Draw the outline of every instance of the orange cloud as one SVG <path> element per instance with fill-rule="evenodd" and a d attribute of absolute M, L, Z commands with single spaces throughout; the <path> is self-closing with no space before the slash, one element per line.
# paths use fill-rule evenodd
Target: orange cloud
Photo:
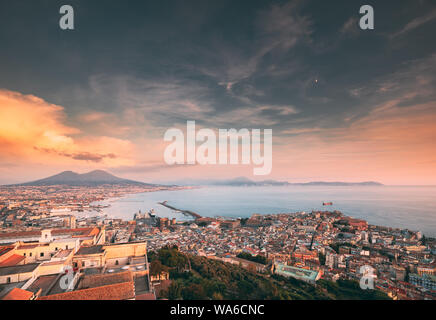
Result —
<path fill-rule="evenodd" d="M 85 136 L 78 129 L 65 124 L 66 118 L 63 107 L 49 103 L 37 97 L 4 90 L 0 90 L 0 151 L 3 161 L 18 161 L 16 162 L 71 165 L 75 165 L 85 161 L 87 166 L 94 164 L 101 166 L 110 167 L 122 165 L 133 165 L 135 161 L 129 157 L 133 154 L 134 145 L 128 141 L 105 136 Z"/>
<path fill-rule="evenodd" d="M 280 134 L 275 132 L 273 139 L 273 170 L 271 176 L 265 178 L 294 181 L 323 180 L 337 180 L 352 181 L 375 180 L 388 184 L 434 184 L 436 180 L 436 107 L 434 102 L 405 107 L 400 103 L 409 97 L 403 97 L 380 105 L 359 121 L 345 120 L 346 124 L 338 128 L 325 129 L 320 127 L 295 129 L 291 127 Z M 100 123 L 111 123 L 112 129 L 101 128 L 91 134 L 90 129 L 85 127 L 87 132 L 83 132 L 68 124 L 63 107 L 51 104 L 39 98 L 10 91 L 0 90 L 0 174 L 13 182 L 18 168 L 21 175 L 25 175 L 25 180 L 42 177 L 44 168 L 50 168 L 52 174 L 65 169 L 76 169 L 84 171 L 94 168 L 117 168 L 121 174 L 129 174 L 129 178 L 142 180 L 193 177 L 222 177 L 240 175 L 252 176 L 252 166 L 191 166 L 169 167 L 164 165 L 163 154 L 166 145 L 159 134 L 150 132 L 146 136 L 136 135 L 134 141 L 107 136 L 107 132 L 119 132 L 116 120 L 113 116 L 102 113 L 90 113 L 83 116 L 82 121 L 91 126 Z"/>
<path fill-rule="evenodd" d="M 389 184 L 436 184 L 436 131 L 434 123 L 436 122 L 436 106 L 434 102 L 406 107 L 399 107 L 400 99 L 390 101 L 376 108 L 367 116 L 343 128 L 307 130 L 298 131 L 299 135 L 293 137 L 279 138 L 273 139 L 280 144 L 274 148 L 274 158 L 273 174 L 291 179 L 312 180 L 352 180 L 356 181 L 369 180 L 377 180 Z"/>

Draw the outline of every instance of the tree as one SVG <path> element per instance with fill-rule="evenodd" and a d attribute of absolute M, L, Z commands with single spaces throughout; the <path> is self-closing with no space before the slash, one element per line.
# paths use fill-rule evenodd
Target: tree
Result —
<path fill-rule="evenodd" d="M 199 284 L 193 283 L 188 286 L 182 289 L 182 295 L 184 300 L 204 300 L 206 297 L 203 287 Z"/>
<path fill-rule="evenodd" d="M 244 226 L 248 220 L 248 218 L 243 218 L 239 220 L 241 221 L 240 222 L 241 226 Z"/>
<path fill-rule="evenodd" d="M 182 287 L 178 281 L 173 281 L 169 287 L 168 288 L 168 299 L 171 300 L 175 300 L 180 299 L 182 294 L 181 293 Z"/>
<path fill-rule="evenodd" d="M 424 234 L 421 239 L 421 244 L 425 246 L 427 244 L 427 240 Z"/>
<path fill-rule="evenodd" d="M 196 224 L 200 227 L 205 227 L 209 224 L 206 222 L 200 222 Z"/>
<path fill-rule="evenodd" d="M 245 252 L 241 252 L 243 253 L 238 254 L 237 257 L 243 259 L 266 265 L 267 263 L 268 265 L 268 260 L 266 257 L 259 255 L 253 256 L 250 254 Z"/>
<path fill-rule="evenodd" d="M 161 264 L 160 260 L 155 260 L 151 262 L 150 267 L 150 274 L 154 276 L 160 276 L 162 272 L 167 271 L 167 268 Z"/>

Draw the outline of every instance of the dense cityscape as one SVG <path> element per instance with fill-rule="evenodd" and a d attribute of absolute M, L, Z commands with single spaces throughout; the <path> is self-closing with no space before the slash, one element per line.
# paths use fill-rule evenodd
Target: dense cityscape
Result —
<path fill-rule="evenodd" d="M 249 218 L 211 218 L 192 213 L 189 220 L 180 221 L 163 217 L 153 210 L 135 213 L 131 220 L 114 219 L 105 214 L 105 206 L 92 204 L 103 199 L 122 196 L 133 193 L 175 189 L 180 187 L 143 187 L 104 185 L 97 187 L 82 186 L 78 187 L 54 186 L 46 187 L 24 186 L 2 187 L 0 191 L 0 299 L 145 299 L 149 300 L 172 298 L 168 292 L 174 288 L 171 268 L 162 265 L 153 258 L 166 248 L 177 248 L 177 253 L 189 257 L 200 257 L 244 269 L 251 273 L 266 277 L 275 276 L 296 279 L 298 283 L 319 288 L 320 281 L 337 282 L 345 280 L 358 282 L 363 278 L 362 268 L 373 268 L 371 275 L 376 290 L 395 300 L 436 300 L 436 240 L 424 236 L 422 232 L 371 225 L 365 221 L 346 216 L 338 211 L 293 212 L 267 215 L 254 214 Z M 71 275 L 65 287 L 60 285 L 70 273 L 71 267 Z M 187 271 L 191 270 L 191 259 Z"/>

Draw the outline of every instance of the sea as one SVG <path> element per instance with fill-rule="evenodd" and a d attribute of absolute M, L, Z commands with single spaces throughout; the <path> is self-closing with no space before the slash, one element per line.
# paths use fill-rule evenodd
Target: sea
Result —
<path fill-rule="evenodd" d="M 316 210 L 338 210 L 348 216 L 363 219 L 371 224 L 420 231 L 427 236 L 436 237 L 436 186 L 346 186 L 294 186 L 236 187 L 212 186 L 172 191 L 162 191 L 133 194 L 120 198 L 103 200 L 92 204 L 110 205 L 101 213 L 113 218 L 132 219 L 134 214 L 140 211 L 144 212 L 154 209 L 156 216 L 174 218 L 180 221 L 192 219 L 179 212 L 167 208 L 157 203 L 165 201 L 174 208 L 193 211 L 204 217 L 220 217 L 241 218 L 248 217 L 255 213 L 262 214 L 291 213 Z M 323 202 L 332 202 L 333 206 L 323 206 Z"/>

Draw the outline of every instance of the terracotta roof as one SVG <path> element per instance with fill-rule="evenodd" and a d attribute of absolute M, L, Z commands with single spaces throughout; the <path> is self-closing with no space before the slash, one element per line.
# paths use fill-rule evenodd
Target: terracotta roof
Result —
<path fill-rule="evenodd" d="M 154 293 L 144 293 L 146 294 L 137 295 L 135 300 L 156 300 L 156 297 Z"/>
<path fill-rule="evenodd" d="M 63 234 L 70 234 L 78 236 L 90 236 L 95 235 L 99 233 L 100 229 L 96 227 L 89 227 L 87 228 L 65 229 L 56 229 L 51 231 L 52 235 Z"/>
<path fill-rule="evenodd" d="M 101 230 L 97 227 L 89 227 L 87 228 L 65 229 L 57 229 L 51 230 L 51 235 L 65 235 L 80 236 L 92 236 L 97 235 Z M 0 233 L 0 238 L 6 238 L 35 237 L 40 237 L 42 229 L 35 231 L 26 231 L 20 232 L 4 233 Z"/>
<path fill-rule="evenodd" d="M 13 249 L 13 247 L 11 246 L 7 246 L 3 247 L 0 247 L 0 256 L 1 256 L 7 253 Z"/>
<path fill-rule="evenodd" d="M 99 287 L 80 290 L 74 291 L 42 297 L 38 298 L 38 300 L 123 300 L 134 299 L 135 297 L 134 285 L 133 282 L 125 282 L 116 284 Z"/>
<path fill-rule="evenodd" d="M 99 228 L 95 227 L 93 229 L 89 234 L 89 236 L 94 236 L 99 234 L 100 230 Z"/>
<path fill-rule="evenodd" d="M 26 249 L 33 249 L 39 247 L 40 245 L 39 243 L 35 243 L 33 244 L 23 244 L 18 247 L 19 250 Z"/>
<path fill-rule="evenodd" d="M 1 299 L 4 300 L 30 300 L 33 296 L 34 295 L 32 292 L 28 291 L 18 288 L 13 288 L 8 294 Z"/>
<path fill-rule="evenodd" d="M 4 233 L 0 233 L 0 239 L 3 238 L 8 238 L 27 237 L 36 237 L 41 235 L 41 231 L 24 231 L 22 232 L 16 232 Z"/>
<path fill-rule="evenodd" d="M 84 276 L 80 283 L 80 288 L 92 288 L 110 285 L 120 283 L 129 282 L 133 282 L 133 275 L 131 271 L 122 272 L 111 274 L 104 274 L 88 275 Z"/>
<path fill-rule="evenodd" d="M 0 263 L 0 267 L 16 266 L 14 265 L 16 265 L 25 259 L 25 257 L 20 255 L 14 254 L 8 258 L 4 260 L 4 261 Z"/>

